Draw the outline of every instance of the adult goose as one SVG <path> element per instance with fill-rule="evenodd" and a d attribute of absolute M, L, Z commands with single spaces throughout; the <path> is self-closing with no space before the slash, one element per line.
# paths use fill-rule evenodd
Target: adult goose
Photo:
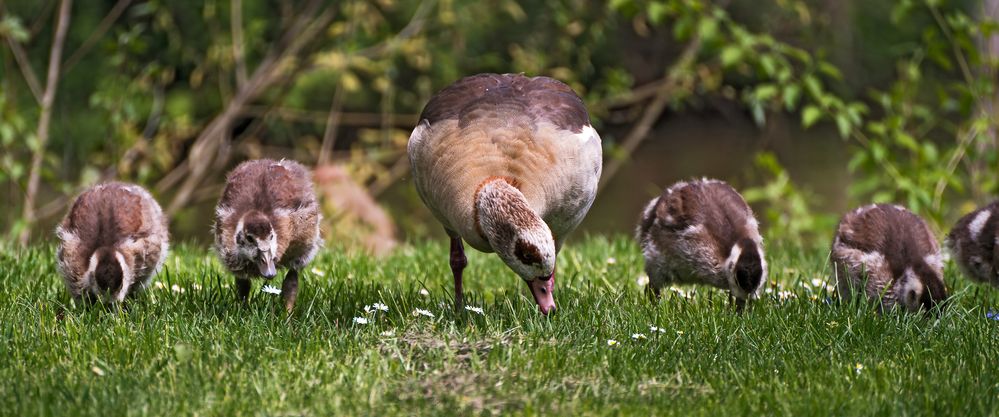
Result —
<path fill-rule="evenodd" d="M 480 74 L 461 79 L 438 93 L 426 105 L 408 143 L 408 151 L 417 192 L 450 237 L 450 265 L 454 276 L 456 309 L 463 307 L 462 272 L 467 264 L 463 241 L 481 252 L 495 252 L 528 286 L 542 314 L 547 314 L 555 308 L 553 293 L 557 254 L 566 238 L 582 220 L 593 202 L 602 166 L 601 138 L 591 126 L 585 104 L 566 84 L 548 77 L 530 77 L 514 74 Z"/>

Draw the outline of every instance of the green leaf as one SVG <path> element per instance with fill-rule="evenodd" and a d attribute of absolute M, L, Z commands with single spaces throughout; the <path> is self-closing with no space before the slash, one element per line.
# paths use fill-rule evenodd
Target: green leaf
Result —
<path fill-rule="evenodd" d="M 765 101 L 770 99 L 776 96 L 778 92 L 777 86 L 772 84 L 760 84 L 755 90 L 755 96 L 757 100 L 761 101 Z"/>
<path fill-rule="evenodd" d="M 868 154 L 865 152 L 855 152 L 853 156 L 848 163 L 848 171 L 854 172 L 863 164 L 868 160 Z"/>
<path fill-rule="evenodd" d="M 803 109 L 802 114 L 802 126 L 807 129 L 818 121 L 822 116 L 822 111 L 817 107 L 813 105 L 808 105 Z"/>
<path fill-rule="evenodd" d="M 714 39 L 717 35 L 718 23 L 716 19 L 712 18 L 703 18 L 699 23 L 698 29 L 698 33 L 701 38 L 704 42 L 708 42 Z"/>
<path fill-rule="evenodd" d="M 760 59 L 760 64 L 764 72 L 768 76 L 773 76 L 776 71 L 776 64 L 774 58 L 769 54 L 763 54 Z"/>
<path fill-rule="evenodd" d="M 818 78 L 812 74 L 808 74 L 803 77 L 803 81 L 805 88 L 810 95 L 814 98 L 818 99 L 823 96 L 822 85 Z"/>
<path fill-rule="evenodd" d="M 723 48 L 720 54 L 720 60 L 723 67 L 730 67 L 735 64 L 741 61 L 743 53 L 743 50 L 740 46 L 730 45 Z"/>
<path fill-rule="evenodd" d="M 26 41 L 31 36 L 27 30 L 22 24 L 19 18 L 15 16 L 8 15 L 0 19 L 0 37 L 8 37 L 20 42 Z"/>
<path fill-rule="evenodd" d="M 910 135 L 904 131 L 897 131 L 895 135 L 895 141 L 900 145 L 914 152 L 919 152 L 919 147 L 916 140 Z"/>
<path fill-rule="evenodd" d="M 649 21 L 654 25 L 658 25 L 665 21 L 668 11 L 666 4 L 662 2 L 653 2 L 649 4 L 647 11 Z"/>
<path fill-rule="evenodd" d="M 848 117 L 845 113 L 840 113 L 835 116 L 835 122 L 839 133 L 841 138 L 845 139 L 849 136 L 851 128 L 851 124 Z"/>
<path fill-rule="evenodd" d="M 789 111 L 793 110 L 796 107 L 801 94 L 801 88 L 796 84 L 790 84 L 785 87 L 783 97 L 784 101 L 785 109 Z"/>
<path fill-rule="evenodd" d="M 759 101 L 754 100 L 750 104 L 750 108 L 754 121 L 757 125 L 761 127 L 766 124 L 766 118 L 765 111 Z"/>
<path fill-rule="evenodd" d="M 838 68 L 827 62 L 818 62 L 818 70 L 823 73 L 834 79 L 838 80 L 842 80 L 842 74 Z"/>

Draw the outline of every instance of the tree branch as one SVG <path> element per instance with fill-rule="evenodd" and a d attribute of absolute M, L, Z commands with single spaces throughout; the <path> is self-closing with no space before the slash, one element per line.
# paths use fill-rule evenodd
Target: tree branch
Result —
<path fill-rule="evenodd" d="M 656 82 L 657 86 L 656 92 L 652 101 L 646 108 L 641 118 L 624 139 L 621 146 L 623 154 L 618 158 L 612 159 L 604 170 L 597 189 L 602 190 L 616 174 L 623 165 L 631 156 L 646 137 L 653 126 L 663 113 L 671 97 L 680 78 L 690 71 L 697 54 L 701 47 L 702 39 L 696 35 L 684 49 L 675 64 L 668 68 L 661 81 Z"/>
<path fill-rule="evenodd" d="M 168 216 L 175 213 L 188 202 L 218 157 L 222 144 L 227 137 L 231 122 L 241 113 L 244 106 L 255 99 L 272 84 L 279 72 L 283 70 L 282 66 L 295 56 L 316 36 L 328 26 L 333 17 L 332 8 L 327 8 L 317 14 L 320 2 L 313 1 L 301 11 L 299 17 L 285 33 L 281 42 L 272 49 L 257 68 L 244 87 L 240 89 L 219 115 L 215 117 L 196 139 L 190 150 L 186 162 L 186 177 L 166 210 Z M 159 192 L 165 191 L 164 184 L 166 180 L 175 176 L 171 172 L 156 186 Z"/>
<path fill-rule="evenodd" d="M 52 47 L 50 51 L 49 64 L 45 89 L 41 102 L 41 111 L 38 124 L 37 135 L 37 145 L 32 158 L 22 216 L 27 224 L 20 234 L 19 241 L 24 245 L 30 236 L 30 227 L 35 219 L 34 205 L 40 182 L 40 174 L 48 140 L 52 109 L 59 79 L 62 52 L 69 24 L 72 0 L 62 0 L 59 10 L 58 18 Z"/>

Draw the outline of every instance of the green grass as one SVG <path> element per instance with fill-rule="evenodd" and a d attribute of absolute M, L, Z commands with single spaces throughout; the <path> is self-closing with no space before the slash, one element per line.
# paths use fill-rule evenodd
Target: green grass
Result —
<path fill-rule="evenodd" d="M 248 306 L 236 302 L 231 279 L 207 250 L 188 246 L 174 250 L 157 280 L 167 288 L 152 288 L 122 309 L 72 304 L 57 273 L 52 248 L 32 248 L 0 257 L 0 415 L 443 415 L 494 414 L 609 415 L 996 415 L 999 411 L 999 321 L 985 319 L 985 312 L 999 305 L 999 290 L 973 286 L 948 267 L 947 284 L 955 294 L 954 305 L 937 319 L 911 314 L 878 314 L 862 303 L 839 303 L 811 285 L 811 279 L 829 277 L 824 254 L 787 250 L 770 252 L 771 280 L 798 296 L 783 301 L 771 293 L 742 315 L 733 312 L 724 293 L 701 287 L 688 299 L 672 292 L 657 305 L 650 305 L 635 282 L 643 267 L 636 245 L 623 239 L 584 238 L 570 243 L 560 256 L 555 295 L 560 309 L 553 317 L 540 317 L 522 282 L 493 255 L 470 253 L 466 279 L 467 304 L 484 308 L 484 316 L 471 313 L 456 318 L 451 309 L 451 281 L 444 242 L 415 245 L 383 260 L 326 250 L 305 274 L 298 305 L 292 316 L 284 315 L 279 296 L 259 292 L 257 283 Z M 390 311 L 369 316 L 371 325 L 354 324 L 365 304 L 385 302 Z M 415 308 L 429 309 L 436 317 L 413 316 Z M 631 340 L 632 333 L 645 333 L 647 340 Z M 666 332 L 652 334 L 650 326 L 662 327 Z"/>

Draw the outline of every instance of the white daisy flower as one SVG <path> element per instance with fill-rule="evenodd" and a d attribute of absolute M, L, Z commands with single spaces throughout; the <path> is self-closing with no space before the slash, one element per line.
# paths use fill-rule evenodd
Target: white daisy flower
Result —
<path fill-rule="evenodd" d="M 649 284 L 649 279 L 648 275 L 644 274 L 637 276 L 636 282 L 638 286 L 643 287 Z"/>
<path fill-rule="evenodd" d="M 647 339 L 646 335 L 642 333 L 633 333 L 630 337 L 634 340 L 642 340 Z"/>
<path fill-rule="evenodd" d="M 484 312 L 482 308 L 478 307 L 469 306 L 465 306 L 465 310 L 470 311 L 476 313 L 480 315 L 484 315 Z"/>
<path fill-rule="evenodd" d="M 185 292 L 184 288 L 183 288 L 176 284 L 173 284 L 171 287 L 172 292 L 181 293 Z"/>
<path fill-rule="evenodd" d="M 684 335 L 684 331 L 680 330 L 677 330 L 676 332 L 677 336 L 682 336 Z"/>
<path fill-rule="evenodd" d="M 854 365 L 854 369 L 856 374 L 860 374 L 863 369 L 864 369 L 864 365 L 858 362 Z"/>
<path fill-rule="evenodd" d="M 617 263 L 617 261 L 615 257 L 609 257 L 606 259 L 606 263 L 609 265 L 613 265 Z"/>
<path fill-rule="evenodd" d="M 379 302 L 375 302 L 372 306 L 373 309 L 378 311 L 387 312 L 389 311 L 389 308 L 384 304 Z"/>
<path fill-rule="evenodd" d="M 276 295 L 281 294 L 281 290 L 273 286 L 269 285 L 264 285 L 261 289 L 262 292 Z"/>
<path fill-rule="evenodd" d="M 653 333 L 665 333 L 666 331 L 666 329 L 655 326 L 650 326 L 650 332 Z"/>
<path fill-rule="evenodd" d="M 395 330 L 393 329 L 389 329 L 391 330 L 387 330 L 380 333 L 381 336 L 386 337 L 394 337 L 395 335 Z"/>
<path fill-rule="evenodd" d="M 811 281 L 811 285 L 814 287 L 818 288 L 823 286 L 824 284 L 823 280 L 822 280 L 818 278 L 813 278 Z"/>
<path fill-rule="evenodd" d="M 316 275 L 321 277 L 326 275 L 325 274 L 324 271 L 323 271 L 315 267 L 311 269 L 311 272 Z"/>
<path fill-rule="evenodd" d="M 788 291 L 779 291 L 777 294 L 778 299 L 782 301 L 789 300 L 787 299 L 797 298 L 797 295 L 792 292 Z"/>
<path fill-rule="evenodd" d="M 417 308 L 412 313 L 413 316 L 423 316 L 431 318 L 434 318 L 435 316 L 433 313 L 428 310 Z"/>
<path fill-rule="evenodd" d="M 369 323 L 369 321 L 367 318 L 361 317 L 354 317 L 352 321 L 356 324 L 364 325 Z"/>
<path fill-rule="evenodd" d="M 420 295 L 425 296 L 429 296 L 430 294 L 428 290 L 424 288 L 421 288 L 419 292 Z"/>
<path fill-rule="evenodd" d="M 612 347 L 619 345 L 619 342 L 616 340 L 612 339 L 608 339 L 606 343 L 607 343 L 607 346 Z"/>
<path fill-rule="evenodd" d="M 159 281 L 155 281 L 154 284 L 153 284 L 156 289 L 162 289 L 166 288 L 165 284 L 163 282 Z"/>

